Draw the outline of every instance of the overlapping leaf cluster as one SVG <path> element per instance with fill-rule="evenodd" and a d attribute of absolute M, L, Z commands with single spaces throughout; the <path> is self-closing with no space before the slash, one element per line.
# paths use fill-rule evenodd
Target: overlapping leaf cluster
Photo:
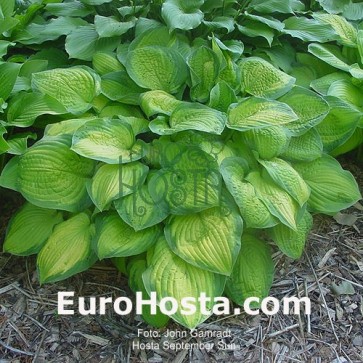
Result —
<path fill-rule="evenodd" d="M 360 25 L 363 15 L 363 4 L 350 1 L 319 0 L 310 7 L 300 1 L 173 0 L 144 2 L 102 0 L 28 1 L 0 0 L 0 54 L 3 60 L 0 65 L 2 120 L 0 126 L 0 151 L 12 155 L 1 174 L 0 185 L 20 192 L 27 202 L 11 221 L 4 246 L 5 251 L 20 255 L 38 254 L 37 263 L 41 282 L 59 281 L 88 268 L 98 259 L 113 258 L 120 269 L 129 275 L 130 287 L 146 295 L 155 290 L 159 299 L 170 295 L 178 300 L 185 296 L 198 298 L 202 291 L 212 298 L 225 293 L 239 305 L 249 296 L 266 297 L 271 286 L 274 269 L 268 240 L 272 240 L 284 254 L 295 259 L 301 256 L 312 221 L 312 213 L 334 214 L 361 199 L 355 178 L 332 157 L 356 148 L 363 140 L 363 30 Z M 199 312 L 187 317 L 178 311 L 171 317 L 191 329 L 209 317 Z M 165 324 L 167 319 L 144 312 L 144 319 L 156 325 Z M 37 142 L 28 147 L 27 140 L 36 138 Z"/>

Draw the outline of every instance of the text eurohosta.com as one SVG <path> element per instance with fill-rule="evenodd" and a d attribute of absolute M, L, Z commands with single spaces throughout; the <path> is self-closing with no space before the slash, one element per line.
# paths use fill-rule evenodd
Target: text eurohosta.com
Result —
<path fill-rule="evenodd" d="M 178 301 L 172 297 L 165 297 L 158 301 L 156 292 L 151 292 L 149 300 L 142 297 L 142 292 L 136 292 L 136 297 L 134 301 L 127 297 L 123 296 L 115 298 L 111 297 L 78 297 L 74 299 L 75 293 L 71 291 L 58 292 L 58 315 L 73 315 L 77 313 L 81 315 L 102 315 L 106 314 L 106 310 L 112 308 L 117 315 L 127 315 L 134 311 L 138 314 L 142 314 L 144 306 L 149 308 L 152 315 L 156 315 L 158 306 L 162 313 L 169 316 L 178 312 L 183 315 L 192 315 L 198 312 L 204 315 L 229 315 L 233 314 L 238 315 L 244 312 L 249 315 L 258 315 L 262 313 L 268 315 L 274 315 L 281 312 L 286 315 L 303 313 L 307 315 L 311 315 L 311 300 L 307 297 L 298 298 L 296 297 L 285 297 L 280 300 L 273 297 L 267 297 L 261 300 L 257 297 L 250 297 L 245 300 L 242 308 L 232 308 L 229 299 L 225 297 L 208 297 L 205 293 L 201 293 L 198 298 L 192 297 L 185 297 Z M 252 307 L 257 305 L 261 307 L 257 308 Z M 77 311 L 75 313 L 75 307 L 77 307 Z"/>

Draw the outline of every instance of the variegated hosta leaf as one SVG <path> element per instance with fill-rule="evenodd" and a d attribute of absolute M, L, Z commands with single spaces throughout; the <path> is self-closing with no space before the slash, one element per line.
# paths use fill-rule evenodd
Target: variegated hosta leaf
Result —
<path fill-rule="evenodd" d="M 325 98 L 329 103 L 331 109 L 329 113 L 326 117 L 316 128 L 322 140 L 324 149 L 325 152 L 329 153 L 347 141 L 352 135 L 357 127 L 362 114 L 360 110 L 352 105 L 345 102 L 340 98 L 329 96 Z"/>
<path fill-rule="evenodd" d="M 73 136 L 72 145 L 72 150 L 81 155 L 91 159 L 102 161 L 109 164 L 120 164 L 138 160 L 142 157 L 144 152 L 142 141 L 135 141 L 135 136 L 131 126 L 126 122 L 122 120 L 110 119 L 96 119 L 88 122 L 83 126 L 76 130 Z"/>
<path fill-rule="evenodd" d="M 312 128 L 301 136 L 292 137 L 287 148 L 281 155 L 282 158 L 292 161 L 311 161 L 318 158 L 322 155 L 323 151 L 323 144 L 320 136 L 316 129 Z"/>
<path fill-rule="evenodd" d="M 358 127 L 352 135 L 345 143 L 334 150 L 330 153 L 330 155 L 335 157 L 346 153 L 352 150 L 353 150 L 363 143 L 363 128 Z M 1 178 L 0 181 L 1 183 Z"/>
<path fill-rule="evenodd" d="M 137 231 L 156 225 L 165 219 L 169 214 L 169 206 L 162 195 L 155 201 L 151 198 L 147 183 L 131 194 L 117 200 L 115 200 L 114 205 L 121 218 L 129 225 Z"/>
<path fill-rule="evenodd" d="M 140 185 L 144 183 L 147 174 L 149 169 L 147 166 L 139 162 L 116 165 L 102 165 L 97 171 L 92 180 L 86 185 L 90 196 L 97 208 L 101 211 L 103 210 L 114 200 L 134 192 L 138 189 Z"/>
<path fill-rule="evenodd" d="M 295 170 L 297 170 L 311 189 L 311 195 L 308 202 L 308 206 L 311 211 L 326 214 L 335 214 L 341 210 L 349 207 L 362 198 L 356 181 L 351 173 L 342 169 L 338 161 L 327 155 L 324 156 L 311 162 L 301 163 L 296 163 L 293 165 Z"/>
<path fill-rule="evenodd" d="M 86 182 L 92 177 L 94 169 L 94 161 L 79 156 L 70 149 L 70 140 L 68 136 L 46 137 L 30 148 L 20 157 L 19 166 L 19 176 L 18 180 L 19 190 L 28 201 L 40 207 L 54 209 L 59 209 L 74 212 L 82 211 L 91 203 L 86 188 Z"/>
<path fill-rule="evenodd" d="M 313 15 L 315 19 L 317 19 L 323 23 L 328 24 L 333 28 L 335 32 L 338 36 L 338 42 L 346 46 L 355 48 L 357 45 L 357 31 L 355 27 L 343 17 L 335 14 L 316 13 Z"/>
<path fill-rule="evenodd" d="M 327 91 L 327 95 L 339 98 L 344 101 L 353 106 L 359 107 L 363 107 L 363 91 L 359 88 L 354 85 L 353 84 L 350 79 L 340 79 L 331 83 Z"/>
<path fill-rule="evenodd" d="M 242 74 L 242 91 L 246 92 L 254 96 L 275 99 L 287 93 L 293 86 L 295 82 L 294 78 L 276 68 L 271 64 L 261 58 L 255 57 L 249 57 L 241 61 L 240 67 Z"/>
<path fill-rule="evenodd" d="M 346 73 L 341 71 L 337 71 L 337 72 L 330 73 L 322 77 L 313 80 L 310 85 L 313 90 L 320 94 L 324 96 L 326 96 L 330 87 L 334 82 L 339 81 L 347 82 L 351 83 L 351 76 Z"/>
<path fill-rule="evenodd" d="M 94 227 L 90 222 L 89 216 L 85 213 L 81 213 L 74 216 L 70 219 L 57 225 L 46 243 L 38 255 L 37 260 L 37 266 L 41 283 L 59 281 L 67 278 L 75 274 L 86 270 L 93 265 L 97 258 L 92 249 L 91 243 L 94 233 Z"/>
<path fill-rule="evenodd" d="M 159 90 L 153 90 L 155 91 L 150 91 L 143 93 L 140 97 L 140 105 L 145 114 L 149 117 L 159 113 L 164 114 L 170 116 L 171 114 L 180 103 L 182 102 L 178 100 L 173 96 L 163 91 Z"/>
<path fill-rule="evenodd" d="M 295 86 L 291 91 L 281 98 L 279 100 L 290 106 L 298 117 L 298 120 L 288 124 L 286 127 L 295 137 L 303 134 L 313 127 L 320 123 L 325 118 L 329 111 L 329 105 L 323 98 L 314 92 L 302 87 Z"/>
<path fill-rule="evenodd" d="M 255 97 L 243 98 L 238 104 L 231 105 L 228 115 L 227 127 L 241 131 L 246 131 L 252 129 L 257 129 L 274 126 L 284 125 L 297 120 L 298 118 L 292 109 L 286 104 L 278 101 Z"/>
<path fill-rule="evenodd" d="M 226 114 L 199 103 L 190 103 L 184 102 L 175 108 L 170 117 L 169 123 L 171 128 L 175 132 L 187 130 L 196 130 L 220 135 L 223 131 L 226 123 Z"/>
<path fill-rule="evenodd" d="M 83 113 L 92 107 L 91 102 L 100 92 L 100 79 L 98 75 L 88 67 L 78 66 L 78 67 L 59 69 L 54 69 L 33 74 L 32 79 L 32 88 L 36 91 L 54 98 L 64 106 L 68 112 L 75 114 L 81 114 Z"/>
<path fill-rule="evenodd" d="M 100 259 L 116 257 L 126 257 L 140 254 L 152 247 L 162 233 L 161 226 L 155 226 L 138 232 L 124 222 L 116 212 L 109 212 L 107 213 L 99 214 L 96 218 L 96 230 L 94 240 L 98 257 Z"/>
<path fill-rule="evenodd" d="M 54 98 L 47 95 L 36 93 L 20 93 L 13 97 L 9 105 L 7 116 L 7 120 L 10 125 L 21 127 L 27 127 L 33 125 L 33 124 L 37 117 L 45 114 L 56 115 L 68 113 L 63 105 Z"/>
<path fill-rule="evenodd" d="M 158 300 L 168 297 L 173 297 L 178 303 L 179 308 L 177 312 L 170 316 L 176 321 L 189 329 L 193 329 L 202 322 L 206 320 L 211 314 L 203 315 L 199 306 L 196 303 L 196 312 L 191 315 L 181 314 L 181 300 L 186 297 L 195 298 L 196 302 L 203 292 L 211 299 L 206 305 L 207 310 L 212 312 L 213 302 L 215 298 L 220 296 L 223 292 L 226 278 L 222 275 L 213 273 L 196 267 L 186 262 L 171 251 L 164 237 L 159 239 L 156 245 L 148 268 L 143 274 L 143 278 L 146 289 L 149 294 L 154 290 L 157 294 Z M 170 309 L 170 303 L 165 306 Z"/>
<path fill-rule="evenodd" d="M 274 267 L 269 246 L 263 241 L 251 235 L 244 235 L 242 238 L 241 249 L 233 270 L 232 275 L 227 279 L 226 286 L 226 294 L 237 304 L 243 306 L 244 301 L 250 297 L 255 297 L 260 299 L 260 301 L 268 296 L 273 281 L 274 273 Z"/>
<path fill-rule="evenodd" d="M 99 53 L 95 53 L 93 57 L 92 62 L 93 67 L 98 74 L 102 76 L 103 75 L 114 72 L 122 71 L 125 69 L 123 65 L 117 60 L 116 55 L 117 54 L 113 53 L 97 52 Z"/>
<path fill-rule="evenodd" d="M 317 19 L 311 19 L 307 17 L 302 16 L 300 17 L 296 16 L 292 16 L 284 21 L 285 27 L 282 32 L 291 36 L 295 38 L 299 38 L 305 42 L 315 42 L 324 43 L 338 39 L 338 36 L 334 32 L 331 26 L 322 22 Z"/>
<path fill-rule="evenodd" d="M 180 257 L 187 262 L 197 267 L 213 272 L 229 276 L 231 272 L 239 252 L 243 226 L 242 220 L 235 207 L 229 206 L 223 207 L 217 207 L 206 210 L 196 214 L 192 214 L 184 216 L 173 216 L 169 219 L 165 229 L 165 236 L 171 249 Z"/>
<path fill-rule="evenodd" d="M 278 224 L 269 231 L 269 233 L 276 244 L 283 253 L 289 257 L 293 259 L 297 259 L 301 257 L 304 249 L 306 240 L 313 223 L 313 219 L 310 213 L 306 211 L 301 219 L 297 224 L 297 230 L 295 231 L 282 224 Z"/>
<path fill-rule="evenodd" d="M 147 264 L 145 260 L 141 259 L 142 260 L 138 260 L 130 262 L 131 266 L 129 269 L 129 275 L 128 282 L 131 289 L 135 292 L 142 291 L 142 297 L 144 300 L 148 300 L 151 298 L 147 292 L 143 282 L 142 276 L 147 268 Z M 143 307 L 142 316 L 146 323 L 154 327 L 159 328 L 164 327 L 170 321 L 169 316 L 162 314 L 158 306 L 156 310 L 156 314 L 151 314 L 151 306 L 147 305 Z"/>
<path fill-rule="evenodd" d="M 288 145 L 290 138 L 287 133 L 285 129 L 281 126 L 271 126 L 271 127 L 259 129 L 252 129 L 243 133 L 242 134 L 242 138 L 251 149 L 257 151 L 260 157 L 267 160 L 277 156 L 284 152 Z"/>
<path fill-rule="evenodd" d="M 26 256 L 38 253 L 52 232 L 55 225 L 60 224 L 63 220 L 62 213 L 55 210 L 40 208 L 29 203 L 27 203 L 15 214 L 10 223 L 7 232 L 3 248 L 4 252 L 8 252 L 17 255 Z"/>
<path fill-rule="evenodd" d="M 219 205 L 221 186 L 221 180 L 218 165 L 214 158 L 197 147 L 184 147 L 179 150 L 170 161 L 168 166 L 162 169 L 151 178 L 149 185 L 149 191 L 152 198 L 155 202 L 165 198 L 170 208 L 171 213 L 178 215 L 198 212 L 211 207 Z"/>
<path fill-rule="evenodd" d="M 296 230 L 296 224 L 301 215 L 302 211 L 298 204 L 286 191 L 282 189 L 270 178 L 265 174 L 263 178 L 258 172 L 251 172 L 246 179 L 254 186 L 257 195 L 264 203 L 272 215 L 276 217 L 284 224 L 290 228 Z"/>
<path fill-rule="evenodd" d="M 258 160 L 264 167 L 267 172 L 277 185 L 278 185 L 287 192 L 298 202 L 301 208 L 306 202 L 309 198 L 310 194 L 309 188 L 305 182 L 298 173 L 290 164 L 283 160 L 278 158 L 274 158 L 269 161 L 263 160 Z"/>
<path fill-rule="evenodd" d="M 239 209 L 246 227 L 249 228 L 255 228 L 259 229 L 272 227 L 278 223 L 277 219 L 271 214 L 263 202 L 257 195 L 255 189 L 252 184 L 244 180 L 244 176 L 248 167 L 244 159 L 236 157 L 231 157 L 224 160 L 221 165 L 221 173 L 227 188 L 233 197 Z"/>
<path fill-rule="evenodd" d="M 170 48 L 153 46 L 138 48 L 128 53 L 126 63 L 126 69 L 131 78 L 141 87 L 153 90 L 161 90 L 172 94 L 177 92 L 184 84 L 188 75 L 186 63 L 179 53 Z"/>
<path fill-rule="evenodd" d="M 203 103 L 208 101 L 211 90 L 215 84 L 219 73 L 220 67 L 219 60 L 215 52 L 209 48 L 203 46 L 195 49 L 192 54 L 188 57 L 187 63 L 190 69 L 191 79 L 191 96 L 192 100 Z"/>

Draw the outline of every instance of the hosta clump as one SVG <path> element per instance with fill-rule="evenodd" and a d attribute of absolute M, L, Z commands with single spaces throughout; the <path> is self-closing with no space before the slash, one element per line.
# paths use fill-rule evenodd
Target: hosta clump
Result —
<path fill-rule="evenodd" d="M 27 201 L 10 222 L 3 250 L 19 255 L 38 254 L 37 263 L 41 283 L 59 281 L 88 268 L 98 260 L 109 258 L 128 276 L 131 289 L 141 291 L 145 299 L 155 290 L 159 299 L 171 296 L 180 302 L 183 297 L 198 297 L 203 293 L 212 298 L 225 294 L 241 306 L 248 297 L 264 298 L 268 294 L 273 278 L 274 265 L 271 256 L 271 245 L 275 245 L 290 258 L 300 258 L 315 213 L 334 214 L 362 198 L 353 176 L 332 157 L 353 148 L 362 142 L 361 64 L 357 57 L 362 53 L 362 33 L 341 15 L 350 10 L 318 11 L 311 18 L 304 15 L 305 6 L 300 1 L 274 2 L 251 1 L 244 9 L 236 2 L 226 0 L 220 8 L 212 1 L 196 1 L 190 6 L 176 0 L 159 4 L 116 7 L 116 2 L 93 0 L 47 4 L 44 17 L 10 33 L 18 44 L 35 46 L 65 36 L 65 51 L 74 61 L 57 62 L 52 52 L 38 51 L 19 68 L 9 61 L 2 64 L 15 69 L 4 113 L 3 130 L 47 123 L 44 134 L 33 146 L 19 150 L 4 168 L 0 178 L 0 185 L 20 192 Z M 179 309 L 171 318 L 189 328 L 194 328 L 209 317 L 213 306 L 211 302 L 208 315 L 199 311 L 187 317 Z M 144 319 L 157 327 L 167 323 L 166 317 L 145 311 Z M 261 34 L 264 42 L 258 47 L 252 46 Z M 345 53 L 346 67 L 337 51 Z M 336 41 L 335 49 L 323 43 Z M 310 53 L 293 49 L 305 49 L 307 41 Z M 11 146 L 14 142 L 4 139 L 3 143 Z M 67 31 L 58 24 L 68 24 Z M 54 51 L 59 57 L 63 50 Z"/>

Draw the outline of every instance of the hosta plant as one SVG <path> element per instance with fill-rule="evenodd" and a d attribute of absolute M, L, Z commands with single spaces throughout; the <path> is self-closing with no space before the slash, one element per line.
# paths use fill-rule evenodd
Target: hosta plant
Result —
<path fill-rule="evenodd" d="M 197 297 L 204 293 L 211 297 L 225 294 L 241 306 L 248 297 L 266 298 L 272 283 L 274 267 L 270 250 L 275 246 L 292 259 L 300 258 L 316 212 L 333 215 L 357 202 L 361 197 L 358 186 L 351 173 L 342 169 L 335 156 L 353 149 L 362 143 L 362 84 L 363 32 L 359 25 L 363 12 L 358 3 L 317 1 L 309 8 L 300 1 L 184 1 L 137 2 L 93 0 L 71 1 L 28 1 L 16 6 L 14 2 L 0 0 L 3 62 L 0 66 L 0 74 L 6 87 L 2 88 L 3 114 L 0 129 L 2 150 L 15 155 L 6 165 L 0 177 L 0 186 L 18 191 L 27 201 L 9 223 L 3 251 L 23 256 L 36 254 L 40 283 L 59 281 L 89 268 L 98 260 L 109 258 L 128 276 L 130 288 L 146 297 L 155 290 L 158 298 L 173 297 L 179 301 L 185 296 Z M 198 310 L 191 316 L 184 316 L 179 310 L 170 317 L 188 328 L 193 328 L 211 316 Z M 144 319 L 157 327 L 167 324 L 167 317 L 144 311 Z M 18 128 L 37 131 L 38 140 L 29 147 L 23 141 L 34 134 L 21 135 Z"/>

